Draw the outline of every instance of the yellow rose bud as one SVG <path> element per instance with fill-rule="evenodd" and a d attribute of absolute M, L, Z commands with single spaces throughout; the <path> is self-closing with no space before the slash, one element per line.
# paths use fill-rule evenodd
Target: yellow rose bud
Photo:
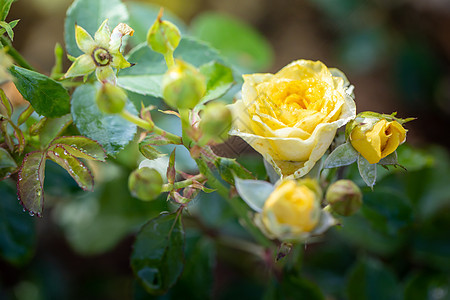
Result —
<path fill-rule="evenodd" d="M 202 141 L 209 142 L 224 142 L 228 137 L 228 132 L 231 127 L 232 117 L 231 112 L 224 103 L 220 102 L 214 102 L 208 104 L 203 111 L 200 122 L 199 127 L 202 133 Z"/>
<path fill-rule="evenodd" d="M 124 90 L 117 86 L 105 82 L 96 94 L 96 102 L 100 111 L 110 114 L 120 113 L 124 109 L 127 100 L 127 96 Z"/>
<path fill-rule="evenodd" d="M 265 158 L 282 177 L 291 176 L 297 178 L 307 174 L 324 154 L 334 139 L 337 128 L 344 125 L 355 117 L 356 109 L 352 94 L 352 88 L 343 73 L 336 69 L 328 69 L 323 63 L 304 60 L 299 60 L 293 62 L 275 74 L 260 74 L 244 75 L 244 83 L 242 89 L 242 99 L 230 106 L 233 114 L 233 127 L 229 134 L 240 136 Z"/>
<path fill-rule="evenodd" d="M 352 145 L 369 163 L 374 164 L 379 162 L 383 158 L 394 152 L 400 144 L 402 144 L 406 139 L 406 131 L 401 124 L 396 121 L 392 121 L 390 122 L 382 118 L 371 127 L 360 125 L 354 127 L 350 134 L 350 141 Z"/>
<path fill-rule="evenodd" d="M 270 235 L 281 240 L 291 240 L 300 239 L 307 236 L 315 228 L 319 221 L 321 209 L 320 208 L 321 193 L 317 182 L 309 179 L 299 181 L 291 180 L 282 181 L 271 194 L 265 203 L 261 215 L 261 222 L 266 232 Z"/>
<path fill-rule="evenodd" d="M 168 70 L 164 75 L 162 81 L 162 92 L 164 100 L 170 107 L 181 109 L 191 109 L 196 106 L 205 93 L 206 89 L 205 77 L 193 66 L 180 60 L 177 60 L 175 65 Z"/>

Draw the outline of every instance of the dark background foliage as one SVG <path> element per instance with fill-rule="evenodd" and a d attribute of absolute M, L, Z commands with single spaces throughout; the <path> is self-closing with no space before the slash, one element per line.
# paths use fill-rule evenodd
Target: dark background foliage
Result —
<path fill-rule="evenodd" d="M 183 275 L 173 290 L 163 297 L 167 299 L 230 299 L 234 298 L 259 299 L 419 299 L 450 299 L 450 240 L 447 235 L 450 224 L 450 163 L 448 153 L 450 142 L 447 123 L 450 113 L 450 6 L 449 1 L 327 0 L 245 0 L 181 0 L 160 1 L 156 4 L 162 4 L 195 28 L 197 17 L 206 11 L 226 13 L 252 25 L 266 37 L 273 49 L 273 53 L 258 53 L 265 59 L 254 70 L 274 72 L 293 60 L 301 58 L 319 60 L 343 70 L 354 86 L 358 111 L 370 110 L 385 113 L 398 111 L 400 117 L 415 116 L 417 120 L 407 124 L 409 145 L 399 149 L 401 162 L 409 172 L 397 170 L 379 180 L 374 192 L 364 189 L 364 205 L 359 213 L 344 220 L 342 226 L 331 230 L 319 240 L 294 248 L 290 256 L 274 267 L 270 253 L 260 253 L 260 249 L 238 242 L 249 238 L 225 203 L 217 196 L 197 199 L 192 209 L 194 217 L 186 217 L 186 264 Z M 110 167 L 98 166 L 97 189 L 91 194 L 83 193 L 56 165 L 48 164 L 46 185 L 48 210 L 44 218 L 38 219 L 27 216 L 18 205 L 13 187 L 1 184 L 0 223 L 0 245 L 3 254 L 0 263 L 0 298 L 11 299 L 146 299 L 150 298 L 134 280 L 129 263 L 135 232 L 145 221 L 167 208 L 164 198 L 152 203 L 144 203 L 130 197 L 126 185 L 128 173 L 137 166 L 131 157 L 136 149 L 126 149 Z M 20 0 L 13 4 L 10 19 L 22 19 L 15 29 L 14 45 L 40 72 L 49 73 L 54 62 L 53 49 L 55 42 L 63 43 L 63 21 L 69 0 Z M 255 156 L 240 158 L 248 167 L 262 177 L 264 173 Z M 19 106 L 21 99 L 11 86 L 6 86 L 7 94 Z M 343 174 L 359 182 L 357 171 L 349 167 Z M 218 46 L 224 54 L 229 54 L 227 44 L 234 44 L 231 38 Z M 283 266 L 282 279 L 279 271 Z"/>

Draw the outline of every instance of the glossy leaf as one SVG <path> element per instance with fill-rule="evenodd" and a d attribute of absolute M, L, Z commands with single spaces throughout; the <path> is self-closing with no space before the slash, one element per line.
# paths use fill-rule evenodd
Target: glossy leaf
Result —
<path fill-rule="evenodd" d="M 111 30 L 121 22 L 126 23 L 128 19 L 128 12 L 126 6 L 119 0 L 75 0 L 69 8 L 68 8 L 64 26 L 65 35 L 64 37 L 67 53 L 76 57 L 83 54 L 76 44 L 75 35 L 75 23 L 83 28 L 93 37 L 98 28 L 105 19 L 109 19 L 108 24 Z"/>
<path fill-rule="evenodd" d="M 152 51 L 145 43 L 138 46 L 131 51 L 127 58 L 131 62 L 137 64 L 131 68 L 121 70 L 118 76 L 118 85 L 130 91 L 144 95 L 148 95 L 156 97 L 162 97 L 161 87 L 162 77 L 167 70 L 167 67 L 163 55 Z M 223 63 L 223 60 L 218 52 L 206 44 L 193 38 L 187 37 L 183 37 L 174 53 L 174 57 L 181 59 L 197 67 L 216 60 L 219 63 Z"/>
<path fill-rule="evenodd" d="M 357 160 L 359 173 L 366 184 L 371 188 L 375 185 L 377 170 L 376 168 L 377 164 L 370 164 L 365 158 L 360 155 L 359 155 Z"/>
<path fill-rule="evenodd" d="M 130 14 L 130 18 L 127 24 L 132 27 L 135 31 L 132 39 L 129 40 L 130 44 L 137 45 L 140 43 L 146 42 L 147 34 L 148 31 L 155 21 L 156 20 L 161 7 L 156 4 L 145 2 L 127 1 L 126 5 Z M 186 26 L 182 20 L 172 13 L 165 8 L 162 19 L 171 22 L 176 25 L 183 35 L 186 31 Z"/>
<path fill-rule="evenodd" d="M 357 161 L 358 156 L 358 152 L 352 147 L 351 143 L 347 142 L 337 147 L 325 160 L 323 168 L 325 169 L 330 168 L 334 168 L 348 165 L 353 163 Z"/>
<path fill-rule="evenodd" d="M 175 214 L 162 213 L 159 217 L 151 220 L 142 227 L 136 238 L 136 240 L 131 258 L 131 266 L 141 285 L 149 292 L 153 294 L 162 294 L 175 284 L 182 272 L 184 256 L 183 254 L 184 238 L 184 231 L 179 217 Z"/>
<path fill-rule="evenodd" d="M 46 158 L 45 153 L 38 151 L 27 153 L 24 159 L 18 175 L 17 190 L 19 199 L 24 208 L 30 212 L 33 215 L 41 216 L 43 210 L 44 200 L 43 186 L 45 174 L 45 162 Z"/>
<path fill-rule="evenodd" d="M 235 177 L 235 182 L 236 188 L 238 192 L 241 197 L 251 208 L 257 212 L 262 212 L 263 208 L 265 202 L 273 191 L 274 187 L 272 184 L 265 181 L 257 180 L 245 180 Z"/>
<path fill-rule="evenodd" d="M 74 122 L 81 134 L 89 138 L 98 142 L 105 150 L 107 154 L 114 155 L 122 149 L 133 139 L 136 132 L 136 125 L 124 119 L 119 115 L 107 114 L 100 112 L 95 102 L 96 86 L 87 84 L 77 88 L 72 96 L 72 114 Z M 137 114 L 136 110 L 132 103 L 128 102 L 126 108 L 130 113 Z"/>
<path fill-rule="evenodd" d="M 36 112 L 41 115 L 48 117 L 60 117 L 70 112 L 70 97 L 68 91 L 58 82 L 42 74 L 19 67 L 14 66 L 9 69 L 11 73 L 16 79 L 15 85 L 24 98 L 30 102 Z"/>
<path fill-rule="evenodd" d="M 4 178 L 8 177 L 17 170 L 18 167 L 15 161 L 11 156 L 8 151 L 3 148 L 0 147 L 0 180 L 4 179 Z"/>
<path fill-rule="evenodd" d="M 88 168 L 80 161 L 76 157 L 72 155 L 61 146 L 56 146 L 47 152 L 48 157 L 66 170 L 72 178 L 76 181 L 80 188 L 87 191 L 93 191 L 94 180 L 92 175 Z"/>
<path fill-rule="evenodd" d="M 36 237 L 34 219 L 30 217 L 27 213 L 23 212 L 17 200 L 14 188 L 10 187 L 4 182 L 0 182 L 0 193 L 1 197 L 0 206 L 0 257 L 11 263 L 18 265 L 21 265 L 25 263 L 31 258 L 34 248 Z"/>
<path fill-rule="evenodd" d="M 78 158 L 98 160 L 104 162 L 106 158 L 105 150 L 101 147 L 99 143 L 86 137 L 82 136 L 65 136 L 54 139 L 51 143 L 51 145 L 62 147 L 70 154 Z"/>
<path fill-rule="evenodd" d="M 230 89 L 234 81 L 233 74 L 231 69 L 219 63 L 213 61 L 204 65 L 200 66 L 200 72 L 205 76 L 207 85 L 206 88 L 206 93 L 200 101 L 200 103 L 204 103 L 208 101 L 220 98 L 223 95 Z"/>
<path fill-rule="evenodd" d="M 261 71 L 267 69 L 270 65 L 273 59 L 273 52 L 271 47 L 267 40 L 258 32 L 246 24 L 238 20 L 223 14 L 209 12 L 201 15 L 194 19 L 191 25 L 191 31 L 193 35 L 199 39 L 207 42 L 217 49 L 234 65 L 239 66 L 239 69 L 244 72 L 255 71 Z"/>

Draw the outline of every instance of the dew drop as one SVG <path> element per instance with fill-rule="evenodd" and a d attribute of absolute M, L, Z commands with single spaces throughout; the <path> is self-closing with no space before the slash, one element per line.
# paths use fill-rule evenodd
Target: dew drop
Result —
<path fill-rule="evenodd" d="M 30 211 L 29 214 L 32 218 L 35 214 L 34 212 Z"/>
<path fill-rule="evenodd" d="M 23 208 L 23 212 L 26 212 L 26 210 L 27 209 Z M 20 201 L 20 200 L 19 199 L 19 201 Z"/>

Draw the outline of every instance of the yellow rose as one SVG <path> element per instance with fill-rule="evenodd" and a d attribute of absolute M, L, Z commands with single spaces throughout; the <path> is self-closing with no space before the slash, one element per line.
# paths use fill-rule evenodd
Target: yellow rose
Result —
<path fill-rule="evenodd" d="M 394 152 L 400 144 L 402 144 L 406 139 L 406 131 L 401 124 L 396 121 L 389 122 L 383 118 L 371 126 L 369 121 L 369 126 L 365 125 L 354 127 L 350 134 L 350 141 L 352 145 L 369 163 L 374 164 L 379 162 L 383 158 Z"/>
<path fill-rule="evenodd" d="M 297 178 L 307 174 L 324 154 L 333 140 L 337 129 L 345 124 L 355 117 L 356 109 L 352 94 L 352 88 L 343 73 L 336 69 L 328 69 L 323 63 L 304 60 L 299 60 L 291 63 L 275 74 L 260 74 L 244 75 L 244 83 L 242 89 L 242 99 L 230 105 L 233 115 L 233 127 L 229 134 L 240 136 L 265 158 L 282 177 L 291 176 Z"/>
<path fill-rule="evenodd" d="M 262 212 L 255 220 L 257 225 L 271 238 L 277 238 L 281 240 L 298 240 L 307 237 L 315 229 L 319 222 L 321 210 L 320 208 L 321 192 L 317 182 L 309 179 L 299 181 L 293 180 L 283 180 L 274 190 L 264 204 Z"/>

